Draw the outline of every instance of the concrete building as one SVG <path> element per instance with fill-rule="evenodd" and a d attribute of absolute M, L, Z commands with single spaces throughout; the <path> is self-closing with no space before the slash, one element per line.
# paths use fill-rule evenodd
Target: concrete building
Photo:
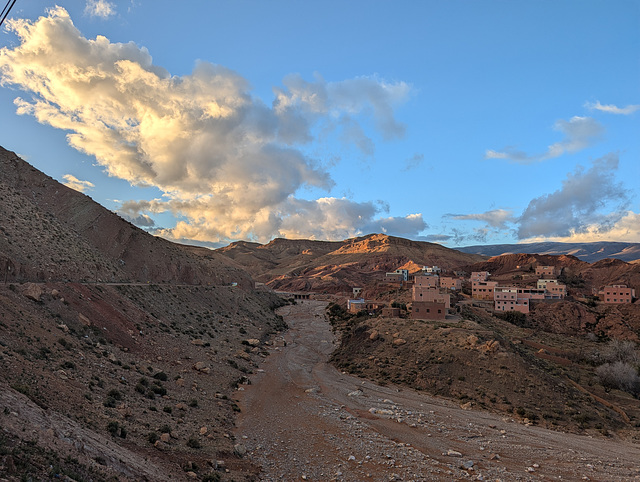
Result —
<path fill-rule="evenodd" d="M 515 311 L 523 313 L 529 313 L 529 298 L 519 296 L 518 289 L 517 287 L 496 287 L 494 290 L 495 311 Z"/>
<path fill-rule="evenodd" d="M 414 286 L 423 287 L 431 287 L 436 288 L 440 286 L 440 279 L 438 275 L 415 275 L 414 280 Z"/>
<path fill-rule="evenodd" d="M 485 281 L 489 278 L 490 274 L 490 273 L 486 271 L 481 271 L 483 272 L 472 272 L 470 279 L 471 282 L 476 281 Z"/>
<path fill-rule="evenodd" d="M 472 280 L 472 298 L 482 300 L 494 300 L 494 288 L 499 284 L 494 281 L 482 281 Z"/>
<path fill-rule="evenodd" d="M 386 307 L 381 309 L 381 315 L 382 317 L 391 318 L 396 318 L 400 317 L 401 313 L 401 312 L 400 308 L 392 307 Z"/>
<path fill-rule="evenodd" d="M 450 295 L 447 293 L 440 293 L 437 288 L 420 287 L 413 285 L 412 300 L 415 302 L 435 302 L 444 304 L 446 308 L 450 308 Z"/>
<path fill-rule="evenodd" d="M 553 279 L 557 277 L 561 272 L 561 268 L 557 268 L 553 266 L 537 266 L 536 269 L 535 274 L 540 278 Z"/>
<path fill-rule="evenodd" d="M 537 289 L 541 289 L 545 290 L 545 299 L 563 299 L 566 297 L 567 291 L 566 285 L 560 283 L 556 280 L 546 279 L 540 279 L 537 283 Z"/>
<path fill-rule="evenodd" d="M 462 281 L 460 278 L 446 277 L 440 277 L 440 287 L 445 289 L 449 289 L 459 291 L 462 287 Z"/>
<path fill-rule="evenodd" d="M 616 304 L 631 303 L 635 297 L 635 290 L 624 285 L 611 285 L 609 286 L 605 286 L 602 291 L 599 292 L 600 297 L 604 303 Z"/>
<path fill-rule="evenodd" d="M 412 306 L 411 319 L 430 320 L 442 320 L 446 319 L 447 309 L 444 303 L 428 301 L 413 301 Z"/>
<path fill-rule="evenodd" d="M 441 272 L 441 268 L 434 266 L 429 267 L 427 266 L 423 266 L 422 269 L 423 272 L 432 274 L 439 273 Z"/>
<path fill-rule="evenodd" d="M 408 281 L 409 277 L 409 271 L 405 269 L 398 269 L 393 272 L 387 272 L 385 276 L 387 280 L 400 281 Z"/>

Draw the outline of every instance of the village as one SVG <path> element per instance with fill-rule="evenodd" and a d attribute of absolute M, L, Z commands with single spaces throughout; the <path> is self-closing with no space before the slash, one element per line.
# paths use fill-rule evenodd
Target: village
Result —
<path fill-rule="evenodd" d="M 437 266 L 423 266 L 421 270 L 412 274 L 406 269 L 401 268 L 387 273 L 381 283 L 396 289 L 398 293 L 402 290 L 410 291 L 411 299 L 409 303 L 368 300 L 362 297 L 363 287 L 353 287 L 353 297 L 347 300 L 347 310 L 354 314 L 366 312 L 384 317 L 405 317 L 418 320 L 438 320 L 455 319 L 463 304 L 471 302 L 476 306 L 495 312 L 518 312 L 527 315 L 535 303 L 552 303 L 562 300 L 572 295 L 560 279 L 563 273 L 563 269 L 553 266 L 531 266 L 526 274 L 514 275 L 516 282 L 509 283 L 504 280 L 491 280 L 491 273 L 484 271 L 472 272 L 469 277 L 465 272 L 453 271 L 449 277 L 445 271 Z M 635 298 L 635 290 L 624 285 L 615 284 L 602 287 L 599 291 L 593 293 L 591 299 L 607 304 L 623 304 L 632 303 Z M 575 293 L 581 299 L 585 299 L 583 294 Z"/>

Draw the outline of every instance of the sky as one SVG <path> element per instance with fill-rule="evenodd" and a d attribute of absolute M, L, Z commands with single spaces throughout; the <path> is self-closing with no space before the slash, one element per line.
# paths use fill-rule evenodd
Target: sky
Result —
<path fill-rule="evenodd" d="M 640 242 L 640 0 L 449 0 L 375 1 L 226 0 L 34 1 L 18 0 L 0 32 L 0 144 L 52 177 L 81 192 L 149 232 L 179 242 L 218 247 L 240 239 L 265 243 L 276 237 L 338 240 L 377 232 L 450 246 L 547 241 L 581 242 L 602 241 Z"/>

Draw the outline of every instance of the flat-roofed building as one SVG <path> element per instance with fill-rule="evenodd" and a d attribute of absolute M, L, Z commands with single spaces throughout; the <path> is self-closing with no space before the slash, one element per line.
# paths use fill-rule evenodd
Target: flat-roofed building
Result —
<path fill-rule="evenodd" d="M 600 293 L 600 297 L 604 303 L 617 304 L 631 303 L 635 297 L 635 290 L 624 285 L 612 285 L 608 286 L 605 286 Z"/>
<path fill-rule="evenodd" d="M 446 318 L 447 308 L 444 303 L 428 301 L 413 301 L 412 306 L 411 319 L 430 320 L 442 320 Z"/>
<path fill-rule="evenodd" d="M 472 281 L 472 298 L 482 300 L 494 300 L 494 289 L 498 284 L 498 282 L 492 281 Z"/>

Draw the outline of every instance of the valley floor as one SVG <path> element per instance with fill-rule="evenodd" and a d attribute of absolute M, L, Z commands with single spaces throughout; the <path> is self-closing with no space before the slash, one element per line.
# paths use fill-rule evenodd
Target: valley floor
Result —
<path fill-rule="evenodd" d="M 299 304 L 285 307 L 280 310 L 291 329 L 273 345 L 272 352 L 252 379 L 252 385 L 242 386 L 238 393 L 242 410 L 236 434 L 238 440 L 237 451 L 262 468 L 260 480 L 412 481 L 435 480 L 640 480 L 640 446 L 616 440 L 562 433 L 520 423 L 510 418 L 482 411 L 464 410 L 453 402 L 428 396 L 423 393 L 390 385 L 382 387 L 338 371 L 327 362 L 335 346 L 335 340 L 325 316 L 326 303 L 306 300 Z"/>

